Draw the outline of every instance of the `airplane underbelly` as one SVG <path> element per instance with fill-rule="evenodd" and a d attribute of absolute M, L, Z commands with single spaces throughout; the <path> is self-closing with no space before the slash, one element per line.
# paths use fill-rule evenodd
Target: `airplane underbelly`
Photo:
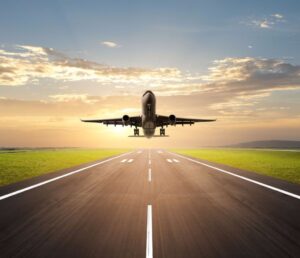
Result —
<path fill-rule="evenodd" d="M 155 134 L 155 123 L 152 121 L 146 121 L 143 123 L 143 127 L 144 135 L 149 138 Z"/>
<path fill-rule="evenodd" d="M 143 125 L 143 129 L 154 129 L 155 127 L 155 125 L 153 121 L 145 121 Z"/>

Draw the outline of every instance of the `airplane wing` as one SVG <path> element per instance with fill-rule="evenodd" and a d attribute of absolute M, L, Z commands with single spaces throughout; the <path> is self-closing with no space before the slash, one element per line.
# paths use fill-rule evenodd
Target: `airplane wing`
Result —
<path fill-rule="evenodd" d="M 156 124 L 158 127 L 161 126 L 175 125 L 177 124 L 184 125 L 186 124 L 191 125 L 198 122 L 212 122 L 217 120 L 215 119 L 203 119 L 187 118 L 175 117 L 174 115 L 168 116 L 164 116 L 158 115 L 157 117 Z M 170 118 L 171 116 L 171 120 Z"/>
<path fill-rule="evenodd" d="M 122 125 L 122 126 L 126 125 L 138 127 L 141 127 L 141 117 L 139 116 L 135 116 L 133 117 L 128 117 L 128 120 L 126 120 L 125 124 L 123 118 L 102 119 L 93 119 L 89 120 L 81 119 L 82 122 L 95 123 L 101 123 L 105 125 Z"/>

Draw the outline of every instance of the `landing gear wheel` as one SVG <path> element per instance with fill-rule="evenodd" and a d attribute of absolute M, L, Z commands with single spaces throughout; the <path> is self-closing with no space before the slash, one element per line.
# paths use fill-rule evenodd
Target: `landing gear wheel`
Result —
<path fill-rule="evenodd" d="M 162 128 L 160 130 L 160 136 L 165 136 L 165 130 L 166 129 Z"/>
<path fill-rule="evenodd" d="M 134 136 L 139 136 L 139 129 L 135 128 L 134 131 Z"/>

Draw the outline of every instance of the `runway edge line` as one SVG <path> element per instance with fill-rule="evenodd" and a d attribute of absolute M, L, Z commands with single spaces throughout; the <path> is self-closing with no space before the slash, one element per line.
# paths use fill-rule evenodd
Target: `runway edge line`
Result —
<path fill-rule="evenodd" d="M 208 167 L 226 174 L 236 177 L 249 182 L 256 184 L 269 189 L 286 195 L 297 199 L 300 200 L 300 195 L 295 194 L 270 185 L 266 184 L 260 182 L 234 173 L 217 167 L 207 164 L 203 162 L 192 159 L 176 153 L 170 152 L 169 153 L 174 155 L 185 159 L 201 165 Z"/>
<path fill-rule="evenodd" d="M 128 152 L 130 153 L 126 153 L 110 158 L 96 163 L 83 168 L 78 169 L 67 173 L 60 176 L 55 177 L 51 179 L 47 180 L 41 182 L 30 186 L 4 195 L 0 196 L 0 201 L 19 194 L 41 186 L 52 182 L 74 174 L 76 174 L 93 167 L 106 163 L 110 161 L 121 157 L 127 155 L 131 154 L 133 152 Z"/>

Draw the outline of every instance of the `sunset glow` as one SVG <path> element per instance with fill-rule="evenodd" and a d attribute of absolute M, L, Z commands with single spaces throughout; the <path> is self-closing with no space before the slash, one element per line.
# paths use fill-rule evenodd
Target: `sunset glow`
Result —
<path fill-rule="evenodd" d="M 277 1 L 267 8 L 256 0 L 246 4 L 229 1 L 219 3 L 203 1 L 188 1 L 154 4 L 137 2 L 128 6 L 124 0 L 119 4 L 94 2 L 83 7 L 81 1 L 57 1 L 52 5 L 36 1 L 30 6 L 27 1 L 19 1 L 17 11 L 14 0 L 3 4 L 0 13 L 0 31 L 1 35 L 0 50 L 0 146 L 13 146 L 136 147 L 144 145 L 151 147 L 183 147 L 220 146 L 244 141 L 276 139 L 299 140 L 300 120 L 300 81 L 299 24 L 299 4 L 294 1 Z M 126 137 L 132 134 L 133 129 L 126 127 L 109 128 L 99 125 L 88 125 L 80 122 L 80 118 L 106 118 L 140 114 L 140 97 L 148 88 L 157 95 L 157 113 L 189 117 L 216 118 L 217 122 L 213 124 L 198 124 L 192 127 L 168 128 L 167 133 L 173 136 L 166 139 L 134 139 Z M 216 15 L 207 15 L 214 9 Z M 111 10 L 108 16 L 106 9 Z M 222 9 L 222 14 L 217 13 Z"/>

